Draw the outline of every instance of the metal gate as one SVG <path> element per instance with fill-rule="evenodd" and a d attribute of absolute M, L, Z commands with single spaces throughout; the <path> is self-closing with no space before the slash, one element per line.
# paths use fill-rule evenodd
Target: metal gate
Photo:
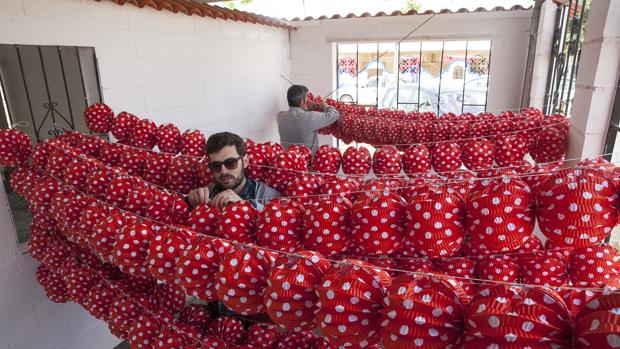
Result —
<path fill-rule="evenodd" d="M 0 45 L 0 96 L 3 102 L 0 106 L 0 127 L 7 127 L 18 124 L 20 130 L 29 134 L 35 142 L 56 135 L 63 130 L 76 130 L 88 132 L 82 116 L 84 109 L 90 104 L 102 101 L 100 82 L 94 48 L 88 47 L 64 46 L 6 45 Z"/>
<path fill-rule="evenodd" d="M 15 127 L 27 133 L 34 142 L 55 136 L 69 129 L 89 133 L 82 116 L 84 109 L 89 105 L 102 100 L 97 64 L 94 48 L 69 46 L 0 45 L 0 127 Z M 23 251 L 30 236 L 29 226 L 33 220 L 26 201 L 11 190 L 8 181 L 11 172 L 11 168 L 0 168 L 10 210 L 17 235 L 16 241 Z"/>
<path fill-rule="evenodd" d="M 544 107 L 545 114 L 559 113 L 565 115 L 570 115 L 572 110 L 572 104 L 575 91 L 575 85 L 583 41 L 591 0 L 565 0 L 563 4 L 558 5 L 556 20 L 551 62 L 548 76 Z"/>

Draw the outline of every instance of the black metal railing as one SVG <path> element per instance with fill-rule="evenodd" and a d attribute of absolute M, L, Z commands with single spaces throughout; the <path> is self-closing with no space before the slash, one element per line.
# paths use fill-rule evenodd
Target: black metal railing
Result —
<path fill-rule="evenodd" d="M 85 107 L 102 100 L 101 88 L 94 48 L 67 46 L 0 45 L 0 82 L 4 99 L 4 112 L 8 126 L 27 120 L 29 126 L 22 128 L 36 141 L 58 135 L 63 130 L 78 130 L 84 132 L 89 132 L 80 116 Z M 98 92 L 89 95 L 88 90 Z"/>
<path fill-rule="evenodd" d="M 571 0 L 562 5 L 558 5 L 552 51 L 552 58 L 549 70 L 544 106 L 544 110 L 546 114 L 558 113 L 566 115 L 571 114 L 576 81 L 586 25 L 591 0 Z"/>

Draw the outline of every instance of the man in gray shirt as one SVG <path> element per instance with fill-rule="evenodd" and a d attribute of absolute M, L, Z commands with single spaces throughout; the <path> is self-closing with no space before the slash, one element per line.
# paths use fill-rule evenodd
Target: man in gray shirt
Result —
<path fill-rule="evenodd" d="M 319 108 L 325 111 L 321 112 L 308 110 L 308 104 L 307 99 L 308 91 L 307 87 L 300 85 L 292 85 L 287 92 L 287 98 L 289 106 L 289 110 L 280 112 L 277 117 L 278 128 L 280 137 L 280 143 L 286 148 L 293 144 L 304 145 L 311 149 L 314 154 L 318 148 L 318 139 L 317 130 L 330 125 L 339 120 L 340 114 L 337 109 L 324 103 Z"/>

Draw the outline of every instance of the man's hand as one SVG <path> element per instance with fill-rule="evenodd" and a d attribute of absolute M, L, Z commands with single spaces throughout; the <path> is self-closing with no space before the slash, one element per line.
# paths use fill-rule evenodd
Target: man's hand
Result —
<path fill-rule="evenodd" d="M 220 209 L 232 203 L 242 201 L 243 199 L 237 195 L 234 191 L 229 189 L 218 194 L 211 200 L 211 204 L 217 208 Z"/>
<path fill-rule="evenodd" d="M 319 111 L 320 109 L 320 105 L 314 102 L 308 105 L 307 108 L 310 111 Z"/>
<path fill-rule="evenodd" d="M 188 199 L 190 206 L 194 207 L 202 203 L 206 204 L 209 203 L 209 191 L 208 187 L 200 187 L 202 188 L 198 188 L 191 190 L 188 194 Z"/>

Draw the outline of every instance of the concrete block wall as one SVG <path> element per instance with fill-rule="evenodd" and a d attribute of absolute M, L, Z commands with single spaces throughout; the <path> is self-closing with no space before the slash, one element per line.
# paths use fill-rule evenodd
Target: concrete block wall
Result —
<path fill-rule="evenodd" d="M 613 0 L 592 1 L 579 65 L 576 83 L 567 158 L 593 158 L 603 153 L 616 97 L 620 76 L 620 20 L 620 2 Z M 620 149 L 613 149 L 612 161 L 616 161 L 620 155 Z"/>
<path fill-rule="evenodd" d="M 116 113 L 125 110 L 161 123 L 172 122 L 182 128 L 198 128 L 206 134 L 228 130 L 259 141 L 277 140 L 276 114 L 286 103 L 285 92 L 288 85 L 280 76 L 290 74 L 288 30 L 258 25 L 161 12 L 147 7 L 140 9 L 130 5 L 120 6 L 108 1 L 80 0 L 0 0 L 0 44 L 94 46 L 98 61 L 104 100 Z M 0 264 L 0 349 L 112 349 L 120 341 L 110 334 L 105 323 L 95 319 L 76 304 L 54 304 L 46 299 L 34 276 L 37 263 L 18 246 L 4 190 L 0 188 Z"/>
<path fill-rule="evenodd" d="M 0 349 L 79 349 L 87 348 L 100 349 L 111 349 L 121 341 L 111 335 L 105 323 L 95 319 L 78 305 L 73 303 L 57 304 L 50 302 L 45 296 L 42 289 L 37 283 L 35 279 L 36 262 L 27 254 L 22 253 L 22 249 L 17 244 L 15 230 L 12 224 L 5 189 L 0 181 L 0 221 L 3 227 L 0 231 Z"/>
<path fill-rule="evenodd" d="M 487 110 L 493 112 L 518 108 L 520 104 L 529 40 L 529 32 L 532 10 L 472 13 L 442 14 L 436 15 L 406 39 L 406 41 L 461 40 L 491 40 L 492 44 L 490 78 Z M 292 81 L 306 85 L 312 90 L 324 96 L 335 88 L 334 76 L 336 60 L 334 44 L 338 43 L 397 42 L 432 15 L 416 15 L 418 16 L 378 17 L 293 22 L 299 28 L 291 34 L 291 55 Z"/>
<path fill-rule="evenodd" d="M 94 47 L 98 61 L 104 100 L 115 112 L 126 111 L 151 119 L 158 123 L 173 122 L 181 128 L 197 128 L 207 134 L 227 130 L 261 141 L 277 139 L 276 113 L 286 105 L 284 93 L 288 83 L 279 74 L 287 75 L 290 71 L 288 30 L 260 25 L 175 14 L 146 7 L 141 9 L 131 5 L 120 6 L 112 2 L 88 0 L 3 0 L 0 5 L 0 44 L 65 45 Z"/>

